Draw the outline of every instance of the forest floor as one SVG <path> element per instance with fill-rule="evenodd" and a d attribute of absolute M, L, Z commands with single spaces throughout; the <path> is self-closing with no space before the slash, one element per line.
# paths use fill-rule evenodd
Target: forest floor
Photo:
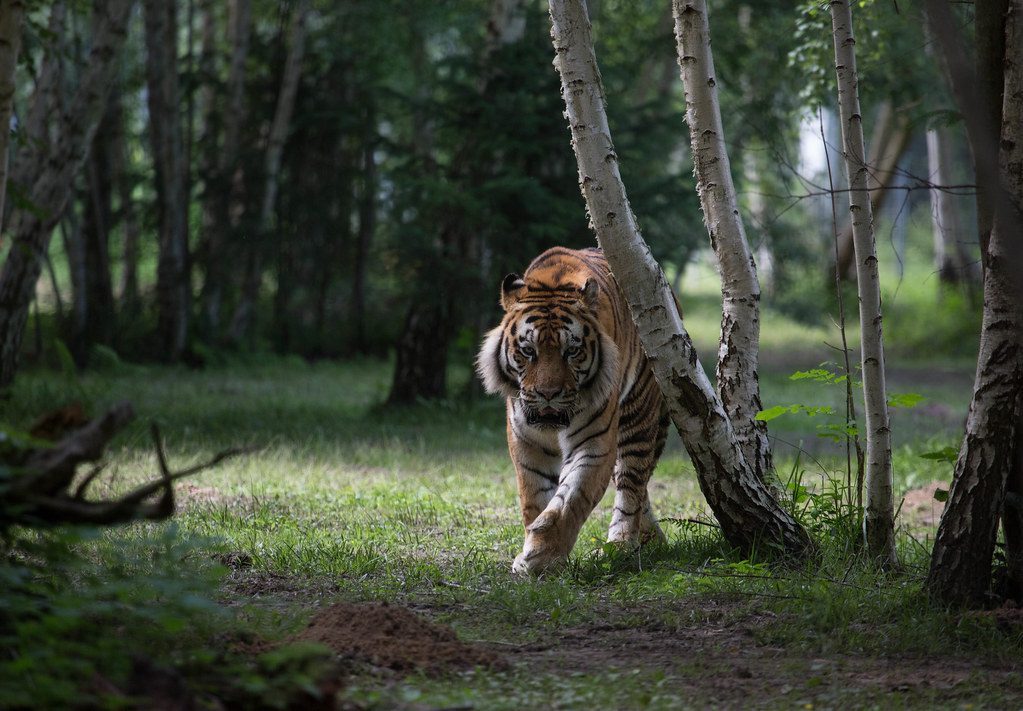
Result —
<path fill-rule="evenodd" d="M 107 493 L 124 489 L 156 471 L 145 422 L 161 422 L 173 468 L 196 462 L 229 445 L 258 445 L 259 451 L 177 484 L 179 515 L 171 526 L 140 524 L 72 542 L 101 572 L 68 574 L 69 595 L 87 610 L 61 622 L 58 649 L 43 653 L 53 619 L 21 633 L 20 676 L 12 683 L 10 657 L 0 663 L 0 695 L 20 683 L 21 698 L 61 704 L 50 678 L 58 668 L 86 705 L 117 706 L 134 697 L 142 707 L 173 699 L 238 707 L 306 705 L 331 697 L 352 708 L 851 708 L 1006 708 L 1023 706 L 1020 654 L 1023 618 L 1014 608 L 961 614 L 930 607 L 919 590 L 939 509 L 934 490 L 948 486 L 951 464 L 919 456 L 957 443 L 971 388 L 970 362 L 891 362 L 891 391 L 919 393 L 924 400 L 894 413 L 902 572 L 878 575 L 850 554 L 856 524 L 848 517 L 844 450 L 816 434 L 835 417 L 792 414 L 771 421 L 779 474 L 793 509 L 825 549 L 819 562 L 805 570 L 778 569 L 741 559 L 725 546 L 710 523 L 689 463 L 677 439 L 672 440 L 652 483 L 652 497 L 669 538 L 668 545 L 627 556 L 601 546 L 611 504 L 606 498 L 583 530 L 568 569 L 535 581 L 509 574 L 521 535 L 500 402 L 456 402 L 381 410 L 390 372 L 386 363 L 314 364 L 277 360 L 193 370 L 130 366 L 61 381 L 51 375 L 25 375 L 5 409 L 5 420 L 22 426 L 52 405 L 79 398 L 97 412 L 119 399 L 133 400 L 141 419 L 111 450 Z M 764 405 L 841 405 L 843 387 L 789 375 L 818 365 L 824 356 L 813 352 L 766 356 L 762 382 Z"/>

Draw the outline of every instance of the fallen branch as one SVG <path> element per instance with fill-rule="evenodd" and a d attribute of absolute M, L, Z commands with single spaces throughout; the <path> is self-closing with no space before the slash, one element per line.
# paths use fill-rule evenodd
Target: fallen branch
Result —
<path fill-rule="evenodd" d="M 125 402 L 117 405 L 104 415 L 69 434 L 51 447 L 32 449 L 17 458 L 22 461 L 10 465 L 13 476 L 0 491 L 0 529 L 17 524 L 32 526 L 71 524 L 111 525 L 137 520 L 161 520 L 172 516 L 175 510 L 173 482 L 212 467 L 231 457 L 254 451 L 252 447 L 230 448 L 217 453 L 205 462 L 173 473 L 169 467 L 161 434 L 156 424 L 150 425 L 161 478 L 142 485 L 117 499 L 93 501 L 85 500 L 87 489 L 104 470 L 104 465 L 98 463 L 108 442 L 135 417 L 130 404 Z M 78 466 L 84 463 L 95 463 L 72 493 L 71 488 Z M 161 491 L 158 500 L 146 501 Z"/>

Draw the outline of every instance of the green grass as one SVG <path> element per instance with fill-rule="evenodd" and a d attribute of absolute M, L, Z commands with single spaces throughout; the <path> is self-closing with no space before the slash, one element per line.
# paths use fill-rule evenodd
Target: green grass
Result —
<path fill-rule="evenodd" d="M 98 568 L 87 576 L 70 573 L 61 595 L 106 601 L 104 567 L 113 565 L 124 591 L 119 607 L 85 612 L 85 618 L 103 621 L 115 614 L 157 622 L 149 637 L 173 639 L 160 659 L 204 682 L 218 639 L 238 633 L 280 639 L 329 599 L 399 601 L 452 625 L 465 638 L 516 648 L 549 642 L 565 633 L 593 628 L 638 629 L 661 640 L 708 625 L 749 627 L 744 644 L 783 651 L 773 671 L 792 693 L 773 696 L 779 706 L 798 699 L 843 701 L 839 677 L 808 685 L 804 661 L 820 656 L 861 659 L 932 656 L 973 660 L 983 681 L 989 666 L 1005 665 L 1020 655 L 1019 631 L 1001 629 L 992 619 L 934 610 L 919 592 L 928 546 L 919 531 L 899 537 L 905 572 L 884 578 L 849 556 L 850 522 L 842 523 L 825 495 L 844 463 L 840 450 L 818 444 L 813 420 L 797 414 L 771 421 L 772 433 L 812 451 L 797 457 L 782 444 L 775 445 L 780 478 L 798 476 L 808 492 L 797 508 L 822 542 L 823 558 L 807 570 L 793 572 L 741 561 L 708 526 L 666 523 L 670 545 L 624 557 L 601 546 L 611 509 L 606 498 L 581 534 L 571 564 L 563 573 L 536 580 L 513 579 L 508 569 L 521 541 L 512 470 L 505 451 L 502 406 L 496 402 L 453 402 L 391 410 L 379 408 L 391 375 L 387 363 L 308 364 L 274 361 L 202 371 L 132 366 L 71 381 L 46 373 L 25 373 L 3 411 L 5 421 L 24 428 L 35 413 L 84 397 L 96 413 L 119 398 L 133 401 L 140 417 L 110 451 L 109 476 L 96 493 L 116 493 L 157 472 L 145 422 L 159 421 L 174 469 L 196 462 L 229 445 L 256 445 L 260 450 L 178 485 L 182 513 L 176 520 L 180 550 L 162 542 L 167 526 L 139 524 L 103 533 L 97 540 L 74 544 Z M 345 693 L 355 701 L 387 707 L 402 703 L 512 708 L 535 702 L 577 707 L 670 707 L 714 701 L 716 692 L 700 684 L 685 694 L 678 687 L 715 674 L 732 674 L 733 658 L 724 652 L 672 660 L 620 657 L 604 649 L 595 661 L 567 673 L 539 673 L 528 665 L 437 680 L 412 678 L 396 684 L 361 675 Z M 896 450 L 897 490 L 950 477 L 949 465 L 919 458 L 920 453 L 956 442 L 953 423 L 965 410 L 970 374 L 963 365 L 951 380 L 914 383 L 945 418 L 920 417 Z M 691 467 L 676 440 L 658 467 L 652 494 L 658 514 L 671 520 L 708 516 Z M 789 370 L 773 365 L 762 377 L 764 403 L 841 404 L 842 394 L 835 388 L 788 379 Z M 989 693 L 963 680 L 951 699 L 1016 698 L 1006 681 Z M 127 674 L 127 651 L 89 660 L 115 680 Z M 232 572 L 221 588 L 187 581 L 222 578 L 230 554 L 251 560 L 251 567 Z M 898 698 L 921 708 L 943 699 L 921 688 Z M 125 642 L 116 625 L 99 634 L 112 647 Z M 932 370 L 927 363 L 907 367 L 907 381 Z M 864 697 L 886 706 L 891 698 L 871 687 Z M 67 678 L 82 681 L 87 669 L 74 666 Z M 184 596 L 194 607 L 157 603 Z M 39 629 L 34 648 L 45 648 L 46 629 Z M 259 677 L 251 666 L 236 660 L 251 680 Z M 76 634 L 96 631 L 81 621 Z M 711 650 L 735 643 L 728 635 Z M 139 589 L 132 580 L 156 581 Z"/>
<path fill-rule="evenodd" d="M 78 399 L 96 413 L 122 398 L 133 402 L 140 418 L 109 448 L 109 466 L 93 494 L 113 495 L 157 474 L 147 422 L 159 422 L 173 469 L 195 464 L 232 445 L 258 449 L 177 485 L 180 513 L 173 524 L 138 524 L 106 531 L 21 537 L 6 543 L 0 599 L 0 637 L 10 648 L 0 659 L 0 696 L 61 707 L 74 697 L 101 706 L 122 702 L 95 689 L 95 674 L 124 687 L 135 654 L 182 673 L 192 689 L 244 706 L 283 706 L 328 667 L 315 649 L 261 657 L 237 649 L 237 640 L 281 640 L 301 627 L 316 608 L 332 601 L 398 601 L 456 629 L 461 637 L 508 650 L 511 667 L 444 677 L 389 679 L 362 672 L 349 682 L 344 698 L 369 707 L 603 708 L 768 707 L 1018 707 L 1021 628 L 988 615 L 936 610 L 921 593 L 933 527 L 908 518 L 898 534 L 903 571 L 883 576 L 855 558 L 858 522 L 848 515 L 844 447 L 820 436 L 822 425 L 842 423 L 844 388 L 789 376 L 836 360 L 837 333 L 825 315 L 809 326 L 782 315 L 765 300 L 761 384 L 764 407 L 797 404 L 835 409 L 835 415 L 787 414 L 770 421 L 779 480 L 790 491 L 788 503 L 820 542 L 821 557 L 800 571 L 741 560 L 713 529 L 686 519 L 711 520 L 681 442 L 673 435 L 652 482 L 652 497 L 670 541 L 626 556 L 601 544 L 610 516 L 610 495 L 587 522 L 567 569 L 538 580 L 519 580 L 508 573 L 522 537 L 501 402 L 454 401 L 383 409 L 391 372 L 387 362 L 358 361 L 341 364 L 250 356 L 200 370 L 117 364 L 84 375 L 27 370 L 0 409 L 0 421 L 24 429 L 36 415 Z M 951 466 L 919 455 L 958 443 L 971 389 L 970 347 L 948 350 L 952 329 L 968 344 L 964 304 L 950 304 L 953 319 L 935 318 L 936 288 L 924 270 L 909 270 L 890 306 L 889 391 L 923 395 L 920 405 L 893 411 L 895 493 L 951 478 Z M 687 324 L 710 371 L 720 315 L 717 285 L 697 270 L 683 289 Z M 460 392 L 470 373 L 467 361 L 451 367 L 452 392 Z"/>

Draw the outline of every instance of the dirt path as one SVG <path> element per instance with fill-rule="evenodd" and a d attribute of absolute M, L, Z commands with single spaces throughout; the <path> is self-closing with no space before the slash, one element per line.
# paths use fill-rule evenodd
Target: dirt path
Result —
<path fill-rule="evenodd" d="M 1020 664 L 988 664 L 944 657 L 873 657 L 842 654 L 805 654 L 796 649 L 757 643 L 757 631 L 772 621 L 770 615 L 736 615 L 723 604 L 710 601 L 701 605 L 686 605 L 681 609 L 704 621 L 670 628 L 660 625 L 637 627 L 591 625 L 559 631 L 551 644 L 524 648 L 510 657 L 537 674 L 556 668 L 568 673 L 600 674 L 660 670 L 666 674 L 660 691 L 680 695 L 697 708 L 798 708 L 927 707 L 982 708 L 997 699 L 997 707 L 1020 707 L 1023 703 Z M 707 616 L 721 615 L 721 622 L 707 621 Z"/>

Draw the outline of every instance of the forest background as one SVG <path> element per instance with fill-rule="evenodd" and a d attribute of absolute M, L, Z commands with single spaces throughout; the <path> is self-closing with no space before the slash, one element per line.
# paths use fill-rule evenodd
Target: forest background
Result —
<path fill-rule="evenodd" d="M 0 281 L 0 382 L 8 391 L 1 411 L 10 441 L 19 442 L 46 411 L 97 416 L 121 398 L 161 425 L 171 460 L 203 461 L 236 444 L 260 451 L 180 488 L 177 525 L 136 524 L 111 532 L 5 530 L 6 578 L 13 582 L 0 614 L 5 691 L 24 703 L 137 699 L 160 674 L 188 688 L 168 695 L 283 707 L 306 695 L 368 705 L 527 702 L 553 695 L 567 706 L 606 702 L 598 676 L 632 673 L 613 656 L 618 633 L 662 651 L 639 654 L 637 678 L 615 686 L 616 705 L 673 705 L 681 698 L 736 705 L 774 678 L 801 700 L 883 702 L 908 683 L 910 703 L 1017 700 L 1019 623 L 1011 615 L 967 616 L 928 605 L 919 587 L 962 431 L 981 326 L 981 265 L 973 158 L 920 8 L 889 2 L 854 2 L 859 73 L 882 282 L 893 408 L 901 570 L 886 575 L 848 562 L 858 536 L 854 466 L 846 457 L 836 270 L 848 310 L 856 299 L 828 8 L 817 3 L 715 1 L 710 19 L 725 135 L 746 228 L 763 286 L 762 385 L 785 505 L 815 537 L 831 540 L 818 573 L 792 577 L 736 554 L 716 534 L 677 439 L 659 469 L 661 509 L 676 526 L 667 549 L 637 562 L 596 546 L 559 579 L 508 582 L 505 559 L 518 528 L 499 403 L 485 401 L 470 368 L 482 333 L 499 320 L 498 284 L 548 246 L 593 246 L 553 59 L 546 3 L 495 0 L 106 2 L 2 3 L 23 8 L 14 81 Z M 721 311 L 717 274 L 697 196 L 669 3 L 596 0 L 587 3 L 619 161 L 644 236 L 672 283 L 701 356 L 714 354 Z M 384 599 L 401 602 L 489 646 L 514 645 L 512 666 L 437 683 L 431 669 L 393 680 L 357 666 L 339 694 L 322 650 L 260 647 L 264 639 L 289 639 L 321 604 Z M 122 494 L 153 470 L 150 438 L 135 424 L 110 450 L 114 481 L 96 485 L 103 494 Z M 598 639 L 569 682 L 535 673 L 565 648 L 531 649 L 552 630 Z M 974 6 L 955 5 L 957 30 L 973 35 Z M 117 618 L 155 627 L 129 645 Z M 803 668 L 806 649 L 828 658 L 825 670 Z M 708 652 L 707 666 L 679 667 L 679 657 Z M 724 688 L 703 682 L 708 670 L 735 676 Z M 690 639 L 686 619 L 718 631 Z M 755 640 L 753 657 L 736 657 L 743 635 Z M 889 669 L 894 652 L 910 660 Z"/>

